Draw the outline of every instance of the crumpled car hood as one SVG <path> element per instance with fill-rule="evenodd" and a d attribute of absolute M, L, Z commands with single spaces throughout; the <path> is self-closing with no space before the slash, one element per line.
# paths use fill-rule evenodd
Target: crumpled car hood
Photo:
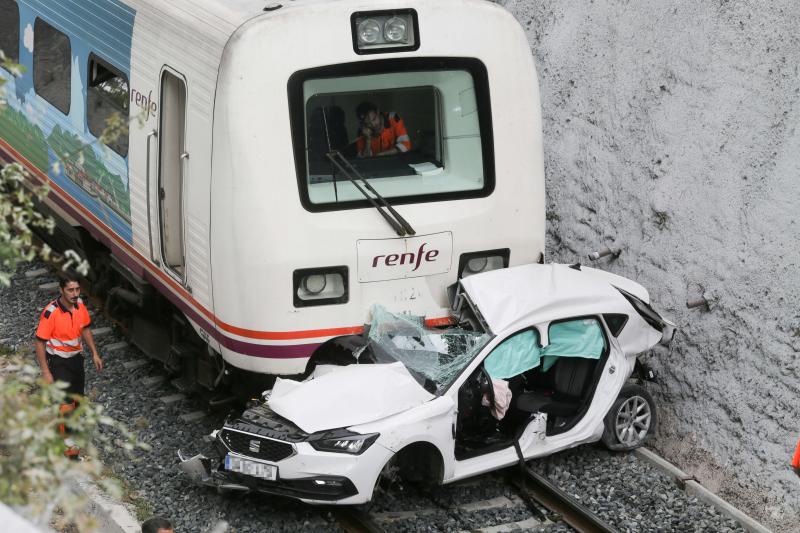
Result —
<path fill-rule="evenodd" d="M 434 397 L 415 380 L 403 364 L 398 362 L 391 364 L 354 364 L 329 370 L 302 382 L 278 378 L 268 400 L 269 407 L 277 414 L 289 420 L 308 433 L 368 423 L 402 412 L 428 401 Z"/>

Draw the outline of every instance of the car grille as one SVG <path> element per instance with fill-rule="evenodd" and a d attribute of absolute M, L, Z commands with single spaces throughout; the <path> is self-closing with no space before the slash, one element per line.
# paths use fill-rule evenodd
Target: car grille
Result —
<path fill-rule="evenodd" d="M 287 443 L 259 437 L 226 429 L 222 431 L 221 437 L 226 446 L 233 452 L 243 455 L 269 461 L 276 462 L 291 456 L 294 452 L 293 446 Z"/>

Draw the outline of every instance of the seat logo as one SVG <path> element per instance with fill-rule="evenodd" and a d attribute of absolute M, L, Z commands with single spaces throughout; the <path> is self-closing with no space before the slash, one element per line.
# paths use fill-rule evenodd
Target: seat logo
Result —
<path fill-rule="evenodd" d="M 248 449 L 252 452 L 258 453 L 260 450 L 260 441 L 256 439 L 250 440 Z"/>

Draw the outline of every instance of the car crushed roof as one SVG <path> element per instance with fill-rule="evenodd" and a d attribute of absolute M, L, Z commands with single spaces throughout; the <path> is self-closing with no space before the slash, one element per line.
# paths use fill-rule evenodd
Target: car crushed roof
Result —
<path fill-rule="evenodd" d="M 649 304 L 649 294 L 642 286 L 626 278 L 599 270 L 578 265 L 554 264 L 528 264 L 474 275 L 460 280 L 461 287 L 480 314 L 492 333 L 496 334 L 538 323 L 568 317 L 609 313 L 636 313 L 619 289 L 626 291 Z"/>

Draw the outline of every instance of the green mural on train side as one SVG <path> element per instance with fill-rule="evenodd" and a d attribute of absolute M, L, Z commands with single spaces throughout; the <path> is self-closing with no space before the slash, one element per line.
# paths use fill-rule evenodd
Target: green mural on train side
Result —
<path fill-rule="evenodd" d="M 45 137 L 44 132 L 29 120 L 26 115 L 7 105 L 0 108 L 0 131 L 5 141 L 16 151 L 45 174 L 58 173 L 59 168 L 52 168 L 51 163 L 56 161 L 62 165 L 64 175 L 80 186 L 91 195 L 100 197 L 106 205 L 130 221 L 130 201 L 127 186 L 118 175 L 110 171 L 87 142 L 55 125 L 49 136 Z M 56 155 L 55 161 L 48 154 Z"/>
<path fill-rule="evenodd" d="M 32 174 L 45 174 L 50 180 L 53 198 L 67 206 L 79 217 L 93 217 L 109 227 L 125 241 L 132 243 L 132 233 L 126 133 L 116 141 L 102 142 L 101 134 L 109 117 L 117 116 L 127 121 L 129 105 L 130 52 L 135 10 L 118 0 L 108 0 L 105 11 L 93 10 L 91 5 L 63 1 L 30 0 L 19 4 L 19 62 L 23 68 L 16 76 L 0 67 L 5 104 L 0 109 L 0 156 L 7 160 L 16 160 L 28 166 Z M 41 46 L 39 56 L 34 50 Z M 40 75 L 34 80 L 35 70 Z"/>
<path fill-rule="evenodd" d="M 4 140 L 10 144 L 12 148 L 43 172 L 47 173 L 48 156 L 47 151 L 46 139 L 42 131 L 28 120 L 25 115 L 8 105 L 3 105 L 0 109 L 0 131 Z"/>

